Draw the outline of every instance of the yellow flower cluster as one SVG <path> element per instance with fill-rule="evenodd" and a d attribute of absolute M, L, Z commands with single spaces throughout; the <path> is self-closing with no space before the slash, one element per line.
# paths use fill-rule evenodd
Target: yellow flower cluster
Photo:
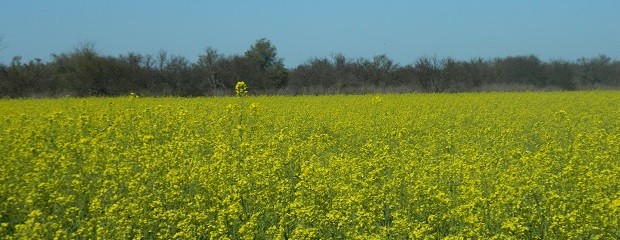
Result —
<path fill-rule="evenodd" d="M 11 239 L 341 239 L 618 239 L 620 235 L 620 91 L 593 91 L 566 93 L 398 94 L 394 95 L 336 96 L 220 98 L 105 98 L 38 100 L 0 100 L 0 238 Z"/>
<path fill-rule="evenodd" d="M 240 97 L 247 96 L 248 92 L 248 88 L 246 83 L 243 81 L 239 81 L 241 82 L 237 82 L 237 85 L 236 83 L 235 88 L 236 96 Z"/>

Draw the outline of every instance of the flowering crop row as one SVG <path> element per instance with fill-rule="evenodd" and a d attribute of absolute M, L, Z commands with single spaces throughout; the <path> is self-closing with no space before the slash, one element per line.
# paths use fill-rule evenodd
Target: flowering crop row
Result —
<path fill-rule="evenodd" d="M 196 98 L 106 98 L 0 101 L 0 237 L 10 239 L 60 238 L 111 239 L 141 238 L 176 239 L 328 239 L 332 238 L 451 239 L 473 238 L 518 239 L 620 239 L 620 91 L 594 91 L 590 92 L 558 93 L 404 94 L 400 95 Z"/>

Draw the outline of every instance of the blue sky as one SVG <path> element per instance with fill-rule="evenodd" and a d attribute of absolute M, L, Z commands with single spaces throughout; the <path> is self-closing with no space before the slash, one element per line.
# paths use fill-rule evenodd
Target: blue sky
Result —
<path fill-rule="evenodd" d="M 556 59 L 573 60 L 605 54 L 616 60 L 620 59 L 620 1 L 614 0 L 544 0 L 494 1 L 488 0 L 362 1 L 343 0 L 339 1 L 308 0 L 292 1 L 78 1 L 47 1 L 22 0 L 0 2 L 0 33 L 3 37 L 4 50 L 0 50 L 0 62 L 9 63 L 13 56 L 21 55 L 26 62 L 37 57 L 47 61 L 52 53 L 69 52 L 82 42 L 94 42 L 100 54 L 116 56 L 130 52 L 155 55 L 161 48 L 172 54 L 185 56 L 193 62 L 206 47 L 211 47 L 226 55 L 243 54 L 257 39 L 267 38 L 277 47 L 279 57 L 284 58 L 287 67 L 294 67 L 313 57 L 328 57 L 335 53 L 342 53 L 351 58 L 370 58 L 379 54 L 385 54 L 401 64 L 411 64 L 420 56 L 452 57 L 465 60 L 476 57 L 489 58 L 533 54 L 544 60 Z"/>

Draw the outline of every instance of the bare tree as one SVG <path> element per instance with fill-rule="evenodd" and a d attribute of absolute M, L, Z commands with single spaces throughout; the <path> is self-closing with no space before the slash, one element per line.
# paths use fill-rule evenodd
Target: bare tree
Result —
<path fill-rule="evenodd" d="M 168 61 L 168 55 L 167 51 L 166 51 L 162 49 L 158 52 L 157 59 L 158 66 L 160 71 L 162 71 L 166 65 Z"/>
<path fill-rule="evenodd" d="M 205 54 L 201 54 L 196 65 L 197 65 L 202 75 L 206 78 L 205 80 L 210 84 L 212 88 L 217 89 L 225 89 L 225 84 L 219 76 L 221 71 L 220 63 L 224 56 L 220 54 L 214 48 L 209 47 L 205 50 Z"/>
<path fill-rule="evenodd" d="M 143 66 L 148 70 L 154 69 L 153 68 L 155 64 L 155 60 L 153 59 L 153 55 L 149 54 L 148 54 L 144 56 L 144 62 Z"/>
<path fill-rule="evenodd" d="M 461 90 L 466 88 L 466 77 L 467 73 L 464 66 L 464 62 L 458 61 L 450 57 L 442 59 L 441 64 L 443 67 L 441 76 L 443 80 L 441 81 L 441 85 L 439 88 L 447 91 L 454 90 Z"/>
<path fill-rule="evenodd" d="M 418 59 L 414 67 L 415 69 L 416 75 L 420 84 L 425 90 L 430 91 L 438 92 L 443 91 L 443 87 L 441 75 L 441 62 L 436 57 L 422 57 Z"/>
<path fill-rule="evenodd" d="M 598 56 L 591 58 L 586 58 L 584 57 L 577 60 L 579 65 L 581 69 L 581 72 L 579 77 L 583 85 L 588 85 L 608 84 L 613 82 L 613 75 L 612 62 L 611 58 L 602 54 Z"/>
<path fill-rule="evenodd" d="M 189 72 L 189 61 L 185 57 L 178 55 L 169 55 L 169 56 L 169 60 L 165 61 L 165 65 L 163 69 L 162 76 L 162 82 L 166 83 L 168 88 L 170 92 L 166 92 L 166 94 L 182 95 L 188 87 L 188 81 L 190 81 Z M 163 57 L 159 59 L 163 59 L 168 57 Z"/>

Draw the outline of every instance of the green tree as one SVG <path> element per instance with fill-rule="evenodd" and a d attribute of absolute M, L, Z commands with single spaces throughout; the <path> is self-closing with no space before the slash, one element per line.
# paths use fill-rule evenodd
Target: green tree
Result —
<path fill-rule="evenodd" d="M 262 79 L 248 79 L 248 81 L 252 81 L 257 80 L 263 89 L 269 89 L 280 88 L 286 85 L 288 78 L 288 71 L 284 66 L 283 59 L 277 57 L 277 49 L 268 39 L 263 38 L 256 41 L 245 53 L 245 57 L 258 66 L 260 73 Z"/>
<path fill-rule="evenodd" d="M 263 38 L 256 41 L 250 48 L 250 49 L 245 52 L 245 56 L 254 61 L 258 63 L 262 70 L 266 70 L 274 66 L 279 62 L 282 62 L 282 59 L 277 59 L 277 51 L 275 46 L 273 46 L 269 40 L 265 38 Z"/>

